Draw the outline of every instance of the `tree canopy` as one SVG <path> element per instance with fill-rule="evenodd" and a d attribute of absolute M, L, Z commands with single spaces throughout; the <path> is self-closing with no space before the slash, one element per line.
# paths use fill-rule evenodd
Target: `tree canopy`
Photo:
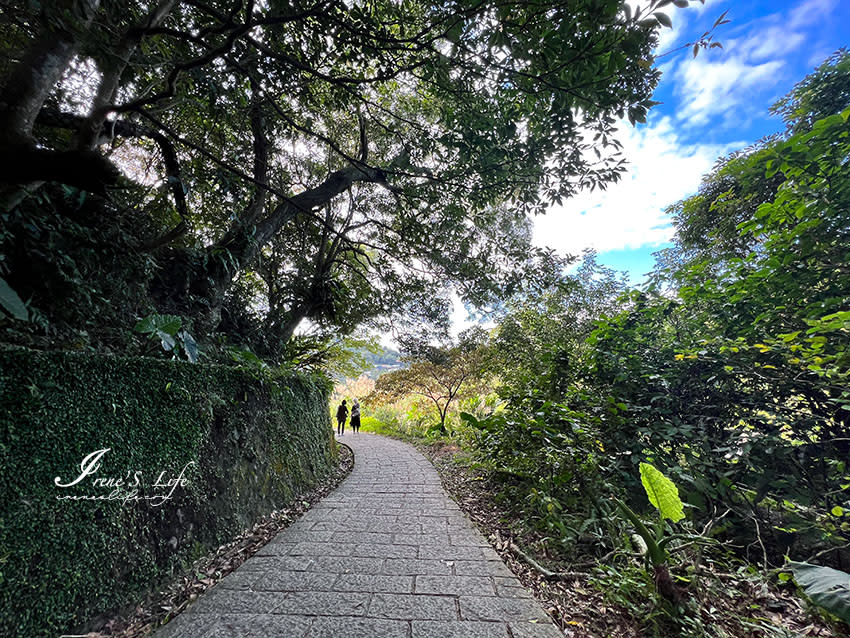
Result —
<path fill-rule="evenodd" d="M 531 249 L 528 216 L 582 188 L 615 181 L 624 167 L 613 129 L 618 116 L 643 120 L 659 73 L 650 63 L 657 30 L 670 19 L 655 10 L 668 2 L 657 0 L 636 16 L 622 0 L 512 2 L 460 0 L 446 4 L 416 0 L 343 3 L 334 1 L 172 0 L 127 3 L 110 0 L 61 0 L 3 13 L 4 80 L 0 94 L 0 155 L 7 166 L 1 195 L 6 212 L 32 220 L 47 210 L 82 223 L 81 233 L 121 245 L 120 251 L 145 259 L 150 302 L 156 310 L 194 318 L 200 331 L 229 330 L 250 321 L 278 354 L 304 319 L 345 332 L 364 320 L 399 312 L 435 314 L 420 302 L 454 284 L 466 301 L 482 305 L 521 285 L 524 265 L 552 260 Z M 18 261 L 8 260 L 6 277 L 12 288 L 50 316 L 49 296 Z M 81 192 L 103 196 L 94 204 L 76 197 Z M 64 184 L 57 197 L 50 184 Z"/>

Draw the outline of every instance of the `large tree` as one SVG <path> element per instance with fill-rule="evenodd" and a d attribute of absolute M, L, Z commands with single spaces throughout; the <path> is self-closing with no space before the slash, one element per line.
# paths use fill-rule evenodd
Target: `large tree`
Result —
<path fill-rule="evenodd" d="M 500 0 L 338 2 L 330 0 L 171 0 L 124 2 L 113 0 L 63 0 L 3 13 L 4 52 L 10 61 L 0 93 L 0 155 L 7 166 L 0 194 L 7 211 L 27 206 L 45 182 L 56 182 L 114 198 L 128 195 L 151 220 L 133 248 L 153 256 L 158 274 L 151 288 L 160 309 L 201 318 L 214 328 L 227 295 L 251 273 L 272 311 L 267 319 L 285 341 L 301 320 L 341 317 L 338 291 L 361 284 L 379 296 L 372 313 L 411 303 L 446 282 L 454 282 L 468 302 L 484 303 L 509 282 L 509 274 L 528 258 L 529 234 L 510 230 L 527 227 L 526 216 L 583 188 L 617 179 L 624 166 L 613 133 L 617 117 L 643 120 L 658 76 L 651 63 L 656 29 L 670 20 L 656 10 L 672 2 L 653 0 L 636 16 L 623 0 L 509 2 Z"/>

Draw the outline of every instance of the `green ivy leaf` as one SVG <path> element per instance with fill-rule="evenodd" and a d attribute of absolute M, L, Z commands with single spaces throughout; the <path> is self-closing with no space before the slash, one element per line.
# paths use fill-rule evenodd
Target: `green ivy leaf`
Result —
<path fill-rule="evenodd" d="M 845 622 L 850 623 L 850 574 L 830 568 L 804 563 L 791 562 L 787 565 L 792 571 L 797 582 L 803 589 L 806 595 L 816 604 Z"/>
<path fill-rule="evenodd" d="M 677 488 L 674 483 L 649 463 L 641 462 L 640 467 L 641 480 L 651 504 L 658 509 L 662 517 L 670 520 L 675 523 L 684 518 L 683 504 L 679 496 Z"/>
<path fill-rule="evenodd" d="M 192 363 L 196 363 L 198 361 L 199 351 L 197 343 L 191 334 L 186 331 L 182 331 L 178 334 L 183 343 L 183 347 L 188 360 Z"/>
<path fill-rule="evenodd" d="M 24 321 L 28 320 L 29 314 L 27 309 L 24 303 L 18 295 L 7 283 L 4 279 L 0 278 L 0 307 L 7 313 L 16 319 Z"/>
<path fill-rule="evenodd" d="M 653 14 L 660 24 L 669 28 L 672 28 L 672 22 L 668 15 L 664 13 L 658 12 Z"/>
<path fill-rule="evenodd" d="M 182 326 L 182 320 L 180 316 L 174 315 L 167 315 L 153 314 L 144 318 L 137 323 L 134 328 L 135 331 L 143 334 L 156 335 L 160 332 L 175 337 Z"/>

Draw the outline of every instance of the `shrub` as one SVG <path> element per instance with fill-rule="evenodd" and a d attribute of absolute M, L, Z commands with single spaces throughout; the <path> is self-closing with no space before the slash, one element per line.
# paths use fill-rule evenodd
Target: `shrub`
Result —
<path fill-rule="evenodd" d="M 328 386 L 320 379 L 174 361 L 69 353 L 50 353 L 17 350 L 0 352 L 0 561 L 0 636 L 54 636 L 66 630 L 81 634 L 91 617 L 122 605 L 177 572 L 184 561 L 231 538 L 259 516 L 283 506 L 329 471 L 335 453 L 327 411 Z M 142 480 L 141 495 L 152 495 L 151 486 L 161 471 L 174 477 L 186 464 L 188 483 L 159 507 L 142 502 L 56 500 L 58 495 L 104 493 L 92 486 L 91 477 L 70 488 L 57 488 L 54 478 L 67 482 L 80 473 L 80 462 L 90 453 L 107 448 L 96 476 L 132 480 L 138 471 Z"/>

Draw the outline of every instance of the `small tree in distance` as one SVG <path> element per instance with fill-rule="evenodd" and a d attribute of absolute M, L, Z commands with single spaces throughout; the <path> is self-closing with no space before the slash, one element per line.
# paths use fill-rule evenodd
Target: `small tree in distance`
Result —
<path fill-rule="evenodd" d="M 447 434 L 446 422 L 451 406 L 463 397 L 480 392 L 486 384 L 488 373 L 488 348 L 484 331 L 478 328 L 461 334 L 458 345 L 440 347 L 431 345 L 421 345 L 403 358 L 409 363 L 408 367 L 381 375 L 376 382 L 374 391 L 367 399 L 372 404 L 382 404 L 391 403 L 410 395 L 417 395 L 425 398 L 435 405 L 439 418 L 438 428 L 441 434 Z"/>

